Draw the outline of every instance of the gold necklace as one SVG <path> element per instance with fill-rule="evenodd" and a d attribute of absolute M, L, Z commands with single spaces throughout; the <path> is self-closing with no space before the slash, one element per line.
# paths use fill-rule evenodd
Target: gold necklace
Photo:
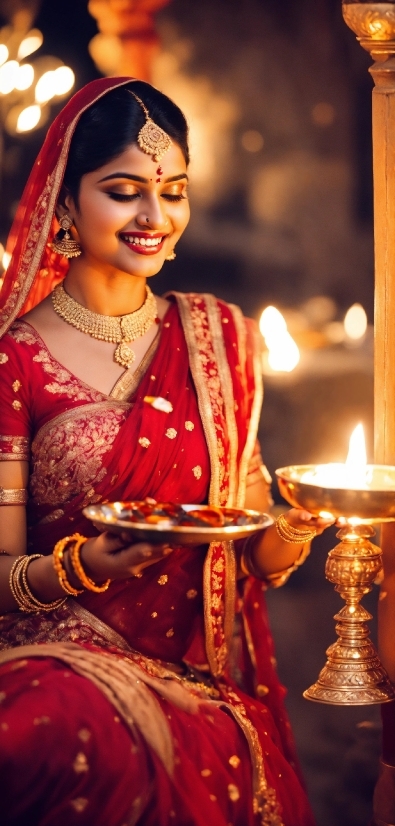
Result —
<path fill-rule="evenodd" d="M 124 368 L 129 368 L 136 358 L 135 354 L 127 344 L 144 335 L 155 321 L 159 323 L 156 300 L 150 288 L 146 285 L 146 298 L 142 306 L 132 313 L 121 316 L 107 316 L 90 311 L 75 300 L 65 290 L 61 282 L 51 293 L 54 310 L 62 319 L 79 330 L 97 339 L 118 344 L 114 354 L 114 360 Z"/>

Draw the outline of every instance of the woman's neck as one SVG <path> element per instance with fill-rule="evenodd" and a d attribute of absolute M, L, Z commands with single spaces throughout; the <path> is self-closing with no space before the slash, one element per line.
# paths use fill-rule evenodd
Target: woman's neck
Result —
<path fill-rule="evenodd" d="M 142 306 L 146 297 L 146 278 L 115 270 L 109 273 L 104 273 L 77 259 L 72 261 L 64 282 L 64 286 L 68 294 L 88 309 L 96 313 L 111 316 L 118 316 L 133 312 Z"/>

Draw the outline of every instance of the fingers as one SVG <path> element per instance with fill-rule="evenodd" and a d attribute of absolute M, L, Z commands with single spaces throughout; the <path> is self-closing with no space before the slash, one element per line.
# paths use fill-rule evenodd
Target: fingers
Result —
<path fill-rule="evenodd" d="M 334 524 L 336 520 L 332 515 L 322 516 L 317 516 L 304 509 L 293 508 L 287 512 L 286 517 L 289 522 L 292 526 L 297 528 L 306 526 L 317 531 L 317 533 L 322 533 L 327 528 Z"/>

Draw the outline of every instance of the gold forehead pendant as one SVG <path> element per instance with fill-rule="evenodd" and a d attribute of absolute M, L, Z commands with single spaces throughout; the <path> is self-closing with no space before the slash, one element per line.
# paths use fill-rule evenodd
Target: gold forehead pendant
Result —
<path fill-rule="evenodd" d="M 142 100 L 131 90 L 127 90 L 137 101 L 143 110 L 146 120 L 145 124 L 140 130 L 137 137 L 137 143 L 141 150 L 152 157 L 155 162 L 159 162 L 165 153 L 170 149 L 172 142 L 167 133 L 150 118 L 148 110 Z"/>

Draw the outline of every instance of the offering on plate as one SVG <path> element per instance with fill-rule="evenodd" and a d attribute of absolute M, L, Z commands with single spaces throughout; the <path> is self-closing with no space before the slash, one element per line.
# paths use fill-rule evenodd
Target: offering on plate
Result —
<path fill-rule="evenodd" d="M 198 504 L 193 510 L 185 510 L 183 506 L 172 503 L 157 502 L 151 498 L 141 501 L 123 502 L 123 520 L 141 524 L 186 527 L 211 527 L 215 528 L 258 524 L 261 520 L 258 515 L 248 513 L 244 510 L 235 508 L 222 508 L 214 506 L 205 506 L 200 509 Z"/>

